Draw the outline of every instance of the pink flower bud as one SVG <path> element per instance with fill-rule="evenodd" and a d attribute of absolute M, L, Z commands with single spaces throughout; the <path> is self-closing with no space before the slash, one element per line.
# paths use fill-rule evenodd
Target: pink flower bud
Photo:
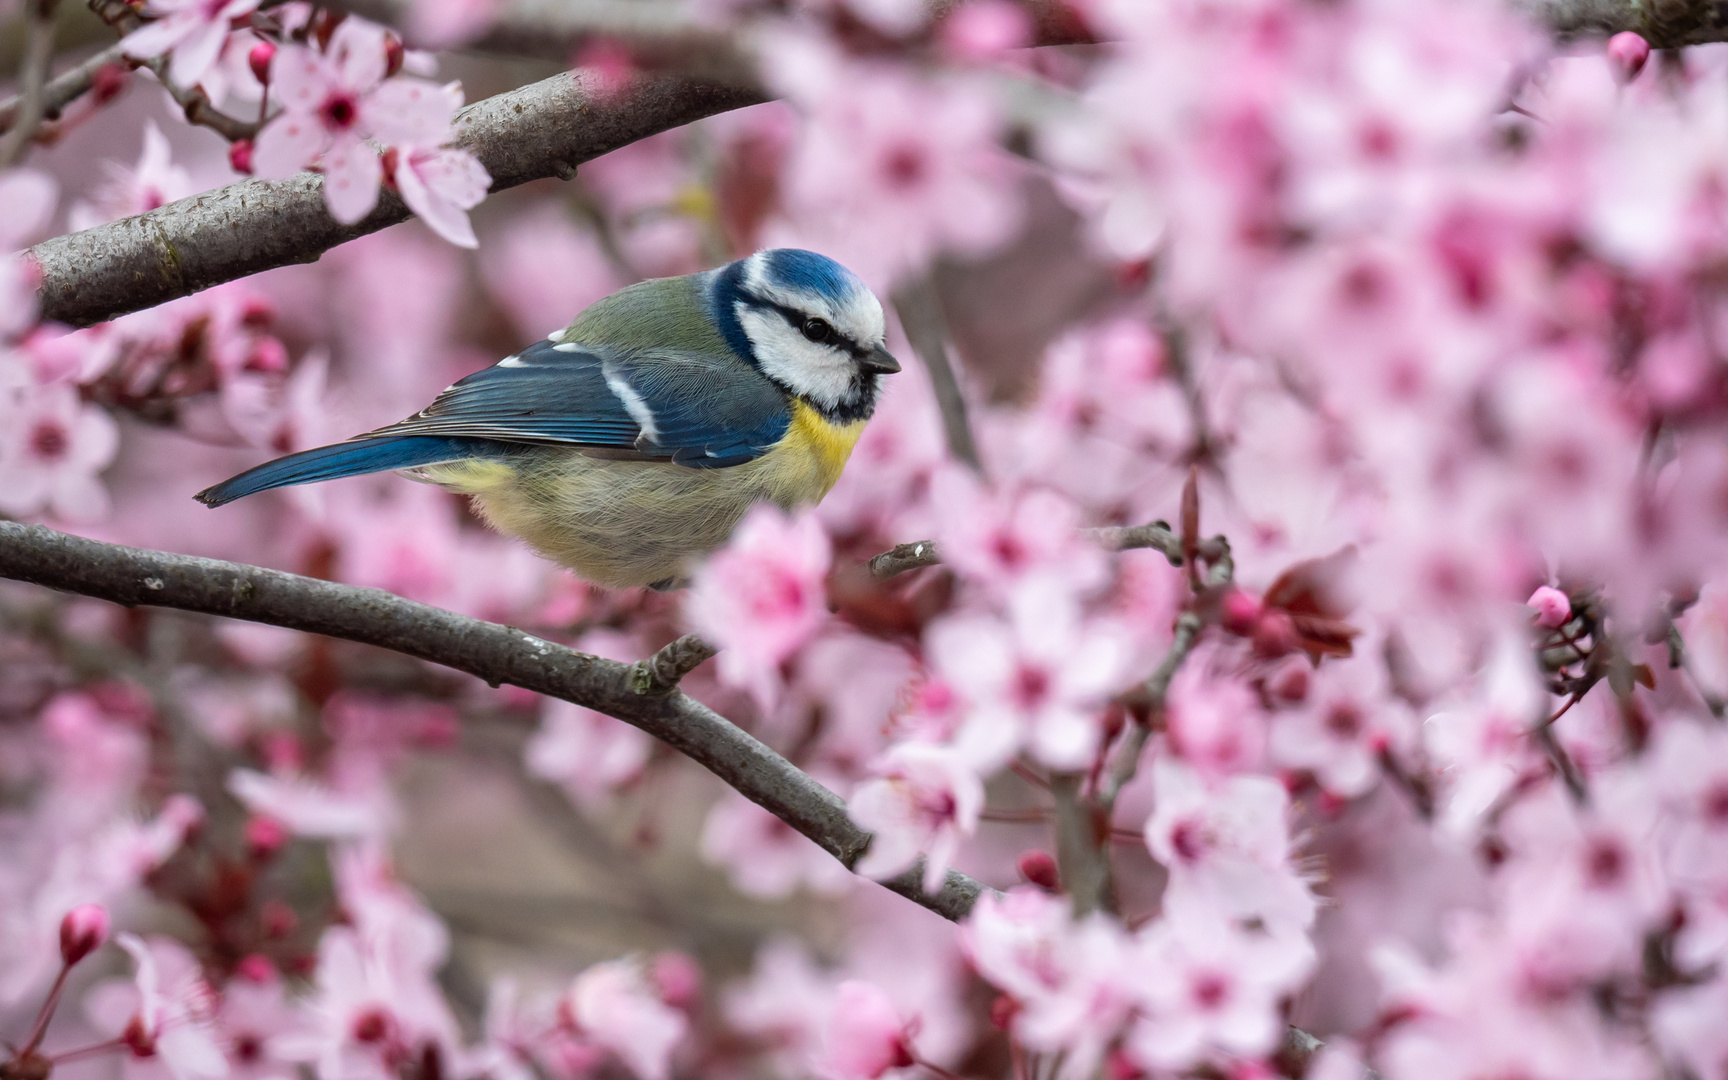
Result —
<path fill-rule="evenodd" d="M 1258 596 L 1233 588 L 1223 599 L 1220 606 L 1220 622 L 1228 632 L 1241 636 L 1250 636 L 1264 609 L 1263 601 Z"/>
<path fill-rule="evenodd" d="M 250 175 L 252 171 L 253 145 L 251 140 L 241 139 L 231 144 L 229 151 L 229 162 L 235 172 L 245 175 Z"/>
<path fill-rule="evenodd" d="M 688 1008 L 696 1004 L 700 996 L 702 977 L 701 971 L 695 960 L 685 953 L 674 951 L 665 951 L 655 956 L 650 974 L 658 995 L 663 1002 L 676 1008 Z"/>
<path fill-rule="evenodd" d="M 64 916 L 60 925 L 60 948 L 63 964 L 68 967 L 74 965 L 100 947 L 107 939 L 110 928 L 109 915 L 100 904 L 86 903 L 73 908 Z"/>
<path fill-rule="evenodd" d="M 1545 585 L 1536 589 L 1527 601 L 1527 606 L 1536 610 L 1535 625 L 1550 629 L 1554 629 L 1564 625 L 1572 616 L 1572 608 L 1569 599 L 1564 592 L 1550 586 Z"/>
<path fill-rule="evenodd" d="M 1008 1030 L 1014 1017 L 1019 1010 L 1019 1003 L 1007 994 L 997 995 L 991 1004 L 989 1012 L 989 1019 L 992 1025 L 1001 1030 Z"/>
<path fill-rule="evenodd" d="M 1019 858 L 1017 864 L 1019 872 L 1025 880 L 1044 889 L 1054 892 L 1059 889 L 1059 880 L 1057 864 L 1052 856 L 1045 851 L 1033 849 L 1023 853 Z"/>
<path fill-rule="evenodd" d="M 1632 31 L 1623 31 L 1610 37 L 1606 46 L 1606 51 L 1617 81 L 1623 85 L 1632 82 L 1645 66 L 1651 51 L 1649 44 L 1641 35 Z"/>
<path fill-rule="evenodd" d="M 258 953 L 251 953 L 241 958 L 235 969 L 236 976 L 248 982 L 261 985 L 271 983 L 278 977 L 276 967 L 268 957 Z"/>
<path fill-rule="evenodd" d="M 386 72 L 387 76 L 393 76 L 401 70 L 404 64 L 406 51 L 403 41 L 394 35 L 390 35 L 386 38 L 385 47 L 385 52 L 387 68 Z"/>
<path fill-rule="evenodd" d="M 276 819 L 264 816 L 253 816 L 244 825 L 244 837 L 249 853 L 254 860 L 264 860 L 273 856 L 287 844 L 291 837 L 287 828 Z"/>
<path fill-rule="evenodd" d="M 275 45 L 268 41 L 260 41 L 248 52 L 248 64 L 255 77 L 261 83 L 268 84 L 270 77 L 270 67 L 277 50 Z"/>

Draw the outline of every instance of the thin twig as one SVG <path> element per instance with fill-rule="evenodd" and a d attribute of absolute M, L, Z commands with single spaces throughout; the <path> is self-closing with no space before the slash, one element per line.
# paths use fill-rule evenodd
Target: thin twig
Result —
<path fill-rule="evenodd" d="M 20 73 L 21 87 L 15 125 L 0 138 L 0 170 L 17 162 L 36 133 L 45 113 L 45 90 L 54 49 L 56 0 L 28 0 L 26 6 L 28 14 L 26 50 Z"/>
<path fill-rule="evenodd" d="M 1690 654 L 1677 625 L 1670 621 L 1666 637 L 1670 660 L 1670 667 L 1682 670 L 1689 678 L 1712 716 L 1720 721 L 1728 714 L 1728 702 L 1720 695 L 1711 690 L 1699 676 L 1691 660 Z"/>
<path fill-rule="evenodd" d="M 980 473 L 983 469 L 968 418 L 965 398 L 947 348 L 947 328 L 933 281 L 926 274 L 894 291 L 893 304 L 911 347 L 928 372 L 941 415 L 947 447 L 953 457 Z"/>
<path fill-rule="evenodd" d="M 630 670 L 631 688 L 637 693 L 647 695 L 663 695 L 675 690 L 683 678 L 719 651 L 696 635 L 685 635 L 667 644 L 650 657 L 633 665 Z"/>
<path fill-rule="evenodd" d="M 1099 805 L 1108 814 L 1121 791 L 1134 777 L 1146 742 L 1163 713 L 1170 683 L 1193 649 L 1203 625 L 1202 619 L 1195 611 L 1185 611 L 1177 618 L 1171 647 L 1157 667 L 1132 695 L 1133 719 L 1110 766 L 1098 796 Z"/>
<path fill-rule="evenodd" d="M 136 62 L 125 57 L 121 44 L 115 43 L 49 80 L 44 84 L 41 94 L 43 120 L 56 120 L 64 108 L 94 87 L 100 72 L 111 65 L 135 66 Z M 19 94 L 0 103 L 0 132 L 9 131 L 16 120 L 22 100 Z"/>
<path fill-rule="evenodd" d="M 697 762 L 851 868 L 865 852 L 871 837 L 851 820 L 843 800 L 752 736 L 681 692 L 642 694 L 633 690 L 630 665 L 580 653 L 511 628 L 410 601 L 377 589 L 359 588 L 241 564 L 130 548 L 67 535 L 41 526 L 0 521 L 0 576 L 127 605 L 160 606 L 274 625 L 372 645 L 471 674 L 493 685 L 510 684 L 574 703 L 632 724 Z M 936 893 L 923 892 L 921 864 L 881 884 L 947 918 L 962 919 L 985 888 L 975 880 L 951 870 Z"/>
<path fill-rule="evenodd" d="M 1109 552 L 1149 548 L 1159 550 L 1173 566 L 1182 566 L 1181 542 L 1165 522 L 1158 521 L 1145 525 L 1128 527 L 1114 526 L 1083 529 L 1081 534 Z M 936 541 L 926 540 L 901 544 L 872 558 L 867 565 L 876 579 L 887 579 L 912 570 L 940 564 L 942 560 Z M 1229 556 L 1228 545 L 1216 537 L 1202 542 L 1199 557 L 1213 565 Z"/>
<path fill-rule="evenodd" d="M 146 61 L 143 65 L 155 75 L 162 86 L 181 108 L 186 120 L 193 125 L 209 128 L 231 142 L 255 139 L 261 126 L 256 122 L 238 119 L 217 109 L 200 87 L 180 87 L 168 78 L 169 58 L 165 55 Z"/>

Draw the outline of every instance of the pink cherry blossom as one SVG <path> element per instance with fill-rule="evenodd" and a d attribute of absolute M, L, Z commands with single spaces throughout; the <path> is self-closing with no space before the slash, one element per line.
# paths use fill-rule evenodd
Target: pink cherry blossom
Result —
<path fill-rule="evenodd" d="M 910 868 L 921 855 L 925 861 L 922 880 L 926 893 L 937 890 L 963 839 L 976 831 L 984 795 L 982 782 L 972 767 L 949 748 L 909 743 L 892 748 L 877 768 L 879 776 L 860 785 L 848 804 L 853 821 L 873 834 L 871 844 L 856 866 L 858 874 L 885 879 Z"/>
<path fill-rule="evenodd" d="M 1216 1057 L 1262 1057 L 1277 1048 L 1285 1028 L 1279 1012 L 1279 1000 L 1297 988 L 1313 966 L 1313 952 L 1304 937 L 1271 935 L 1262 930 L 1245 931 L 1215 918 L 1196 913 L 1155 923 L 1142 936 L 1133 975 L 1144 996 L 1144 1013 L 1131 1030 L 1126 1043 L 1128 1054 L 1148 1069 L 1181 1069 L 1199 1066 Z"/>
<path fill-rule="evenodd" d="M 1030 1049 L 1041 1052 L 1065 1052 L 1071 1055 L 1062 1072 L 1069 1077 L 1092 1076 L 1107 1048 L 1136 1008 L 1137 995 L 1129 980 L 1134 950 L 1120 925 L 1097 913 L 1075 922 L 1067 900 L 1035 888 L 1020 888 L 1002 896 L 982 896 L 962 930 L 962 946 L 981 976 L 1010 996 L 1015 1005 L 1011 1030 Z"/>
<path fill-rule="evenodd" d="M 936 514 L 936 536 L 944 560 L 973 580 L 1001 590 L 1029 576 L 1055 575 L 1083 590 L 1100 584 L 1106 569 L 1101 549 L 1080 535 L 1078 509 L 1055 493 L 1041 489 L 1015 493 L 993 493 L 982 487 L 977 478 L 963 467 L 953 463 L 933 475 L 931 498 Z"/>
<path fill-rule="evenodd" d="M 1164 902 L 1166 912 L 1211 911 L 1214 918 L 1259 919 L 1276 933 L 1311 925 L 1317 902 L 1291 864 L 1287 816 L 1289 799 L 1283 786 L 1263 776 L 1243 775 L 1208 784 L 1201 773 L 1171 758 L 1159 757 L 1151 763 L 1155 808 L 1144 829 L 1150 853 L 1171 872 Z"/>
<path fill-rule="evenodd" d="M 168 77 L 180 87 L 190 88 L 199 83 L 216 62 L 233 20 L 249 15 L 259 7 L 259 0 L 150 0 L 144 11 L 155 18 L 127 36 L 122 43 L 127 55 L 143 61 L 171 53 Z"/>
<path fill-rule="evenodd" d="M 452 136 L 452 119 L 463 98 L 459 83 L 442 86 L 410 76 L 386 77 L 385 30 L 355 17 L 342 22 L 322 52 L 293 44 L 278 50 L 271 66 L 272 87 L 284 110 L 260 132 L 254 148 L 253 170 L 264 179 L 284 179 L 316 160 L 323 166 L 325 199 L 333 217 L 346 224 L 359 221 L 374 209 L 385 168 L 366 140 L 374 139 L 393 149 L 391 175 L 409 206 L 443 237 L 465 247 L 476 243 L 465 213 L 483 198 L 491 179 L 470 152 L 444 148 Z"/>
<path fill-rule="evenodd" d="M 1166 733 L 1171 750 L 1188 765 L 1208 777 L 1221 777 L 1256 769 L 1263 765 L 1267 720 L 1255 696 L 1242 679 L 1215 668 L 1210 656 L 1201 649 L 1172 680 L 1167 696 Z"/>
<path fill-rule="evenodd" d="M 169 142 L 154 122 L 147 122 L 143 131 L 143 146 L 137 163 L 130 169 L 109 165 L 109 179 L 97 192 L 94 204 L 76 204 L 71 212 L 72 224 L 78 228 L 87 228 L 110 221 L 147 212 L 191 194 L 194 190 L 190 174 L 184 166 L 173 164 Z"/>
<path fill-rule="evenodd" d="M 793 520 L 772 506 L 761 506 L 748 513 L 727 544 L 697 571 L 687 606 L 688 617 L 700 632 L 723 649 L 717 661 L 720 678 L 731 685 L 749 688 L 761 702 L 772 702 L 778 695 L 778 666 L 818 631 L 826 617 L 824 580 L 831 557 L 829 540 L 818 521 L 809 514 Z"/>
<path fill-rule="evenodd" d="M 614 1053 L 640 1080 L 666 1080 L 671 1073 L 671 1057 L 690 1029 L 684 1014 L 666 1005 L 657 995 L 639 965 L 630 961 L 614 961 L 594 965 L 579 975 L 565 997 L 568 1012 L 581 1036 Z"/>
<path fill-rule="evenodd" d="M 1012 167 L 994 141 L 1001 121 L 985 96 L 967 93 L 962 85 L 918 81 L 892 68 L 853 64 L 849 71 L 836 64 L 823 75 L 822 88 L 814 94 L 812 119 L 788 169 L 788 200 L 802 228 L 840 242 L 837 253 L 867 280 L 893 278 L 945 248 L 975 254 L 1004 240 L 1018 217 L 1017 201 L 1005 182 Z M 792 48 L 773 52 L 782 82 L 793 85 L 795 99 L 810 85 L 789 68 Z M 891 219 L 899 223 L 895 230 L 866 229 L 864 223 Z"/>
<path fill-rule="evenodd" d="M 217 998 L 191 953 L 177 942 L 164 938 L 143 939 L 131 934 L 119 934 L 116 942 L 131 956 L 136 970 L 131 983 L 108 982 L 88 998 L 85 1006 L 97 1023 L 119 1034 L 129 1051 L 127 1073 L 138 1080 L 171 1077 L 175 1080 L 209 1080 L 227 1075 L 227 1066 L 213 1022 Z"/>
<path fill-rule="evenodd" d="M 971 711 L 956 742 L 985 767 L 998 767 L 1012 751 L 1016 739 L 1022 739 L 1036 757 L 1055 768 L 1082 769 L 1090 764 L 1102 741 L 1105 706 L 1126 680 L 1130 638 L 1111 620 L 1084 615 L 1068 583 L 1045 577 L 1027 580 L 1008 597 L 1009 621 L 962 613 L 932 627 L 928 634 L 932 666 L 957 689 Z"/>
<path fill-rule="evenodd" d="M 0 505 L 8 513 L 24 515 L 50 510 L 57 516 L 72 522 L 92 522 L 108 514 L 109 496 L 98 475 L 113 460 L 119 440 L 116 424 L 104 410 L 80 403 L 76 390 L 64 384 L 26 389 L 9 396 L 0 390 Z"/>
<path fill-rule="evenodd" d="M 546 700 L 542 707 L 542 726 L 525 748 L 525 762 L 531 775 L 560 784 L 574 803 L 589 808 L 600 808 L 614 792 L 640 775 L 652 751 L 652 740 L 639 730 L 611 717 L 560 700 Z M 586 636 L 581 643 L 583 650 L 609 659 L 632 660 L 643 651 L 629 636 L 602 631 Z"/>
<path fill-rule="evenodd" d="M 701 854 L 706 862 L 725 869 L 734 888 L 747 895 L 767 899 L 786 899 L 802 888 L 819 894 L 834 895 L 847 891 L 856 879 L 838 860 L 778 818 L 741 795 L 734 793 L 723 796 L 711 809 L 701 835 Z"/>
<path fill-rule="evenodd" d="M 838 985 L 834 1008 L 826 1032 L 826 1050 L 819 1068 L 822 1074 L 835 1080 L 877 1080 L 888 1071 L 913 1064 L 907 1041 L 908 1022 L 902 1018 L 893 1001 L 879 988 L 868 982 L 849 980 Z"/>
<path fill-rule="evenodd" d="M 1272 758 L 1286 768 L 1310 771 L 1326 790 L 1346 798 L 1361 795 L 1372 787 L 1379 775 L 1378 757 L 1386 751 L 1410 745 L 1415 740 L 1416 724 L 1405 705 L 1388 692 L 1382 664 L 1372 654 L 1324 663 L 1306 679 L 1306 694 L 1295 708 L 1278 713 L 1271 722 L 1269 747 Z"/>

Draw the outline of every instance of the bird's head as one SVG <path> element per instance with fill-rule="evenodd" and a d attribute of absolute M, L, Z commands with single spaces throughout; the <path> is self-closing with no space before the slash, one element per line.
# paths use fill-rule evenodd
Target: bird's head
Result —
<path fill-rule="evenodd" d="M 831 421 L 844 422 L 868 418 L 875 407 L 879 375 L 900 371 L 900 364 L 885 349 L 885 323 L 881 303 L 855 274 L 825 256 L 795 248 L 762 251 L 720 269 L 713 282 L 716 315 L 731 345 L 779 387 L 807 401 Z"/>

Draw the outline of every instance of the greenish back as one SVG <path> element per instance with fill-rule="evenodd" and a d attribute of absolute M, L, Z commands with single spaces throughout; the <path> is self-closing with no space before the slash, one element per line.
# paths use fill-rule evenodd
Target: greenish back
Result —
<path fill-rule="evenodd" d="M 597 302 L 581 312 L 561 336 L 563 341 L 586 345 L 648 351 L 667 349 L 708 354 L 717 357 L 733 355 L 730 348 L 712 323 L 707 310 L 704 273 L 677 277 L 653 279 L 634 284 Z"/>

